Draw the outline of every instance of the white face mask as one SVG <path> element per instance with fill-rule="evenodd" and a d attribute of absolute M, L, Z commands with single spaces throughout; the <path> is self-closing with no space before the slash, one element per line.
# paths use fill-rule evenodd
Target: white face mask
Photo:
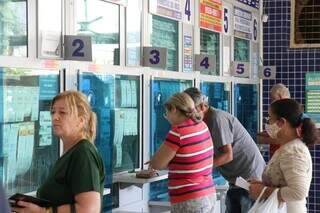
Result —
<path fill-rule="evenodd" d="M 279 127 L 278 126 L 276 123 L 276 122 L 272 124 L 265 124 L 265 127 L 266 131 L 271 138 L 276 139 L 277 137 L 278 132 L 282 129 Z"/>

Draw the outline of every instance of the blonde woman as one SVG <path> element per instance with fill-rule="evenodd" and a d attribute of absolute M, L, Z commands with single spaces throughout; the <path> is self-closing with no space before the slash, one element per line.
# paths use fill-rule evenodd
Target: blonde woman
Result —
<path fill-rule="evenodd" d="M 96 114 L 92 112 L 86 97 L 81 92 L 73 91 L 66 91 L 56 96 L 52 102 L 51 111 L 52 125 L 54 134 L 62 140 L 63 144 L 63 155 L 58 159 L 46 180 L 39 188 L 37 192 L 38 197 L 51 201 L 55 205 L 49 208 L 43 208 L 31 203 L 20 201 L 18 203 L 21 208 L 13 208 L 13 212 L 22 213 L 67 213 L 71 212 L 84 213 L 96 213 L 100 212 L 102 200 L 104 183 L 104 169 L 103 162 L 98 152 L 93 143 L 96 135 Z"/>
<path fill-rule="evenodd" d="M 150 168 L 157 170 L 167 168 L 169 169 L 168 184 L 169 193 L 171 205 L 171 212 L 181 212 L 188 213 L 199 212 L 204 213 L 209 212 L 213 212 L 215 200 L 216 200 L 215 190 L 212 178 L 213 148 L 212 139 L 207 126 L 201 119 L 195 108 L 194 102 L 188 94 L 183 92 L 174 94 L 165 104 L 166 111 L 165 116 L 172 126 L 165 140 L 153 157 L 150 162 Z"/>

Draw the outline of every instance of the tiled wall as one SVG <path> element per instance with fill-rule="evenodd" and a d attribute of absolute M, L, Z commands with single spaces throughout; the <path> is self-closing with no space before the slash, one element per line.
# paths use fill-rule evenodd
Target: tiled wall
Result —
<path fill-rule="evenodd" d="M 266 116 L 269 103 L 269 94 L 268 92 L 274 83 L 282 83 L 288 86 L 291 93 L 291 96 L 301 103 L 305 104 L 305 82 L 304 77 L 307 72 L 320 72 L 320 49 L 289 49 L 290 35 L 290 20 L 291 16 L 290 12 L 291 6 L 290 0 L 265 0 L 264 5 L 265 11 L 269 16 L 268 22 L 264 24 L 263 42 L 264 46 L 263 50 L 264 52 L 264 65 L 275 65 L 277 68 L 276 80 L 263 80 L 263 108 L 264 116 Z M 316 146 L 314 149 L 310 150 L 313 158 L 313 178 L 308 201 L 308 209 L 310 213 L 316 212 L 320 212 L 320 146 Z"/>

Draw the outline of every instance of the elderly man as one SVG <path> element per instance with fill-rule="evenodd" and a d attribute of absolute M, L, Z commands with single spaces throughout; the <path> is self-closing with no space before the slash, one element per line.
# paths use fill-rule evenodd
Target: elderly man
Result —
<path fill-rule="evenodd" d="M 185 90 L 185 92 L 191 96 L 195 103 L 196 109 L 202 116 L 210 131 L 214 145 L 214 165 L 226 180 L 228 180 L 230 186 L 227 192 L 226 201 L 226 212 L 229 213 L 248 212 L 254 201 L 249 198 L 248 191 L 239 187 L 235 186 L 236 178 L 240 176 L 246 179 L 260 179 L 265 166 L 265 162 L 256 144 L 249 134 L 236 117 L 235 117 L 229 113 L 209 106 L 207 98 L 203 95 L 199 89 L 193 87 Z"/>
<path fill-rule="evenodd" d="M 270 91 L 270 103 L 274 102 L 274 101 L 282 99 L 286 99 L 290 98 L 290 93 L 287 87 L 284 85 L 280 83 L 278 83 L 273 86 Z M 274 153 L 280 146 L 277 141 L 276 139 L 272 139 L 265 131 L 257 134 L 257 139 L 258 143 L 263 144 L 268 144 L 270 145 L 269 149 L 269 153 L 270 159 Z"/>

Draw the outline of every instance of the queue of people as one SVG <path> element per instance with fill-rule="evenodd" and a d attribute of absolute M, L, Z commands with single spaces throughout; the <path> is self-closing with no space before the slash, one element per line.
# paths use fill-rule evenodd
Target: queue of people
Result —
<path fill-rule="evenodd" d="M 181 212 L 188 213 L 198 212 L 205 213 L 214 211 L 216 200 L 215 186 L 212 177 L 212 170 L 216 168 L 229 183 L 226 200 L 226 213 L 248 212 L 265 187 L 263 198 L 269 197 L 276 188 L 278 200 L 286 204 L 288 213 L 300 213 L 307 212 L 306 203 L 312 177 L 312 162 L 308 146 L 318 143 L 318 135 L 314 122 L 303 113 L 303 109 L 298 102 L 290 98 L 290 94 L 283 85 L 276 85 L 271 91 L 272 102 L 269 109 L 269 117 L 265 132 L 257 134 L 260 142 L 280 145 L 267 165 L 253 139 L 237 118 L 229 113 L 209 106 L 207 98 L 195 87 L 189 88 L 182 92 L 172 95 L 164 105 L 166 112 L 164 116 L 172 126 L 163 143 L 148 163 L 150 172 L 155 170 L 168 169 L 168 188 L 172 213 Z M 94 145 L 96 133 L 96 115 L 91 109 L 86 97 L 81 92 L 73 91 L 67 91 L 59 94 L 52 100 L 51 111 L 53 133 L 63 141 L 63 154 L 57 161 L 44 182 L 37 190 L 37 197 L 48 200 L 54 205 L 44 208 L 32 203 L 21 201 L 11 211 L 18 213 L 90 213 L 101 212 L 105 174 L 103 162 L 100 155 Z M 250 181 L 250 190 L 248 191 L 235 185 L 236 177 L 241 177 Z M 2 190 L 0 190 L 0 212 L 9 212 Z"/>

